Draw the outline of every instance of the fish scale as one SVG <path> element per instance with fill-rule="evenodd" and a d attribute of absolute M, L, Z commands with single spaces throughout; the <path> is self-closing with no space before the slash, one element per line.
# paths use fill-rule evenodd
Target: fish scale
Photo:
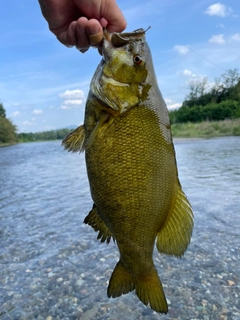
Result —
<path fill-rule="evenodd" d="M 167 108 L 157 84 L 152 62 L 150 51 L 145 38 L 145 31 L 140 29 L 133 33 L 105 34 L 101 49 L 103 58 L 94 75 L 90 86 L 90 90 L 86 105 L 84 124 L 78 128 L 63 140 L 63 145 L 70 151 L 85 151 L 86 163 L 92 198 L 94 202 L 93 208 L 83 222 L 89 224 L 94 230 L 99 232 L 98 238 L 108 243 L 111 237 L 115 239 L 120 253 L 120 258 L 112 274 L 108 288 L 108 296 L 114 298 L 134 290 L 139 298 L 145 305 L 149 304 L 152 309 L 158 312 L 167 313 L 168 308 L 162 285 L 152 259 L 155 241 L 159 252 L 177 256 L 183 255 L 190 242 L 193 226 L 193 214 L 189 203 L 180 185 L 170 127 Z"/>

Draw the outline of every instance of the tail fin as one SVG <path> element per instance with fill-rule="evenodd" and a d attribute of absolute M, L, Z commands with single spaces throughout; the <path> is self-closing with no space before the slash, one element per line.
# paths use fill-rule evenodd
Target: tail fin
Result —
<path fill-rule="evenodd" d="M 129 292 L 135 289 L 135 284 L 133 278 L 130 273 L 127 272 L 127 271 L 122 264 L 120 260 L 115 267 L 115 268 L 110 279 L 110 280 L 107 293 L 108 297 L 112 297 L 114 298 L 120 296 Z"/>
<path fill-rule="evenodd" d="M 168 307 L 162 285 L 155 268 L 152 271 L 152 272 L 146 275 L 136 277 L 131 275 L 124 267 L 120 260 L 116 266 L 113 272 L 109 283 L 108 290 L 108 297 L 112 297 L 114 298 L 120 296 L 129 292 L 136 289 L 136 293 L 139 299 L 147 306 L 149 302 L 152 309 L 160 313 L 168 313 Z"/>
<path fill-rule="evenodd" d="M 138 277 L 136 283 L 136 293 L 139 299 L 140 299 L 146 306 L 149 302 L 152 309 L 160 313 L 165 313 L 165 315 L 168 311 L 168 307 L 164 292 L 162 286 L 161 282 L 157 273 L 156 269 L 154 268 L 152 272 L 148 274 L 143 277 Z"/>

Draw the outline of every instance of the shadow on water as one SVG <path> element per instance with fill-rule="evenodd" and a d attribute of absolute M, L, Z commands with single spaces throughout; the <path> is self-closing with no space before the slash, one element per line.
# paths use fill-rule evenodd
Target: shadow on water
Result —
<path fill-rule="evenodd" d="M 240 137 L 177 142 L 175 146 L 181 183 L 193 207 L 195 218 L 195 226 L 191 244 L 184 257 L 179 259 L 154 253 L 154 260 L 159 272 L 169 304 L 169 314 L 159 315 L 143 305 L 132 293 L 116 299 L 108 299 L 106 293 L 107 285 L 113 269 L 118 259 L 118 253 L 115 244 L 100 244 L 91 228 L 83 224 L 83 219 L 92 207 L 85 167 L 84 155 L 69 154 L 61 148 L 59 141 L 22 144 L 0 149 L 0 319 L 49 319 L 187 319 L 240 319 L 239 279 L 240 275 L 240 221 L 239 217 L 240 199 L 240 168 L 239 164 L 240 148 Z"/>

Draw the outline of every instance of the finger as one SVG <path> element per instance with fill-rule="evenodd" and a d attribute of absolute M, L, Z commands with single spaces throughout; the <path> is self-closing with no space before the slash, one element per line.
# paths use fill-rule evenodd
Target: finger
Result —
<path fill-rule="evenodd" d="M 101 12 L 101 16 L 107 20 L 108 24 L 107 23 L 107 28 L 109 32 L 121 32 L 125 29 L 127 24 L 122 12 L 114 0 L 107 0 L 109 1 L 102 2 Z"/>
<path fill-rule="evenodd" d="M 63 31 L 58 34 L 57 33 L 57 38 L 60 42 L 68 47 L 72 47 L 72 46 L 76 45 L 77 40 L 76 37 L 75 31 L 76 27 L 76 21 L 73 21 L 69 26 L 67 30 Z"/>
<path fill-rule="evenodd" d="M 89 43 L 91 46 L 95 46 L 99 43 L 100 43 L 103 37 L 103 33 L 101 24 L 95 19 L 90 19 L 87 24 L 86 27 L 86 32 L 87 34 L 89 39 Z"/>
<path fill-rule="evenodd" d="M 75 31 L 76 39 L 76 48 L 80 50 L 81 49 L 88 49 L 90 45 L 89 40 L 89 36 L 87 33 L 88 18 L 82 17 L 77 20 Z"/>
<path fill-rule="evenodd" d="M 38 0 L 40 5 L 41 9 L 43 15 L 47 21 L 49 26 L 49 29 L 56 35 L 57 35 L 62 32 L 66 31 L 69 25 L 72 21 L 76 21 L 79 16 L 79 12 L 77 11 L 75 6 L 71 1 L 67 0 Z"/>

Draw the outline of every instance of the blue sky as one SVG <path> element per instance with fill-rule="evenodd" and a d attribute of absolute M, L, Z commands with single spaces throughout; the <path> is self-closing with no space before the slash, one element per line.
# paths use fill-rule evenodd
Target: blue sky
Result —
<path fill-rule="evenodd" d="M 87 53 L 82 54 L 74 48 L 67 48 L 58 42 L 54 35 L 48 29 L 47 24 L 41 14 L 37 0 L 12 0 L 2 2 L 0 14 L 0 100 L 6 110 L 8 116 L 17 126 L 19 132 L 33 132 L 50 130 L 62 128 L 72 125 L 80 125 L 83 121 L 85 104 L 91 78 L 101 58 L 96 49 L 90 49 Z M 191 79 L 201 79 L 206 76 L 210 84 L 226 70 L 240 67 L 240 1 L 230 0 L 219 2 L 208 0 L 195 1 L 189 0 L 151 0 L 145 1 L 119 0 L 118 3 L 126 18 L 128 25 L 126 30 L 131 31 L 140 28 L 152 27 L 147 33 L 147 39 L 151 49 L 157 77 L 160 88 L 169 108 L 179 107 L 187 94 Z"/>

